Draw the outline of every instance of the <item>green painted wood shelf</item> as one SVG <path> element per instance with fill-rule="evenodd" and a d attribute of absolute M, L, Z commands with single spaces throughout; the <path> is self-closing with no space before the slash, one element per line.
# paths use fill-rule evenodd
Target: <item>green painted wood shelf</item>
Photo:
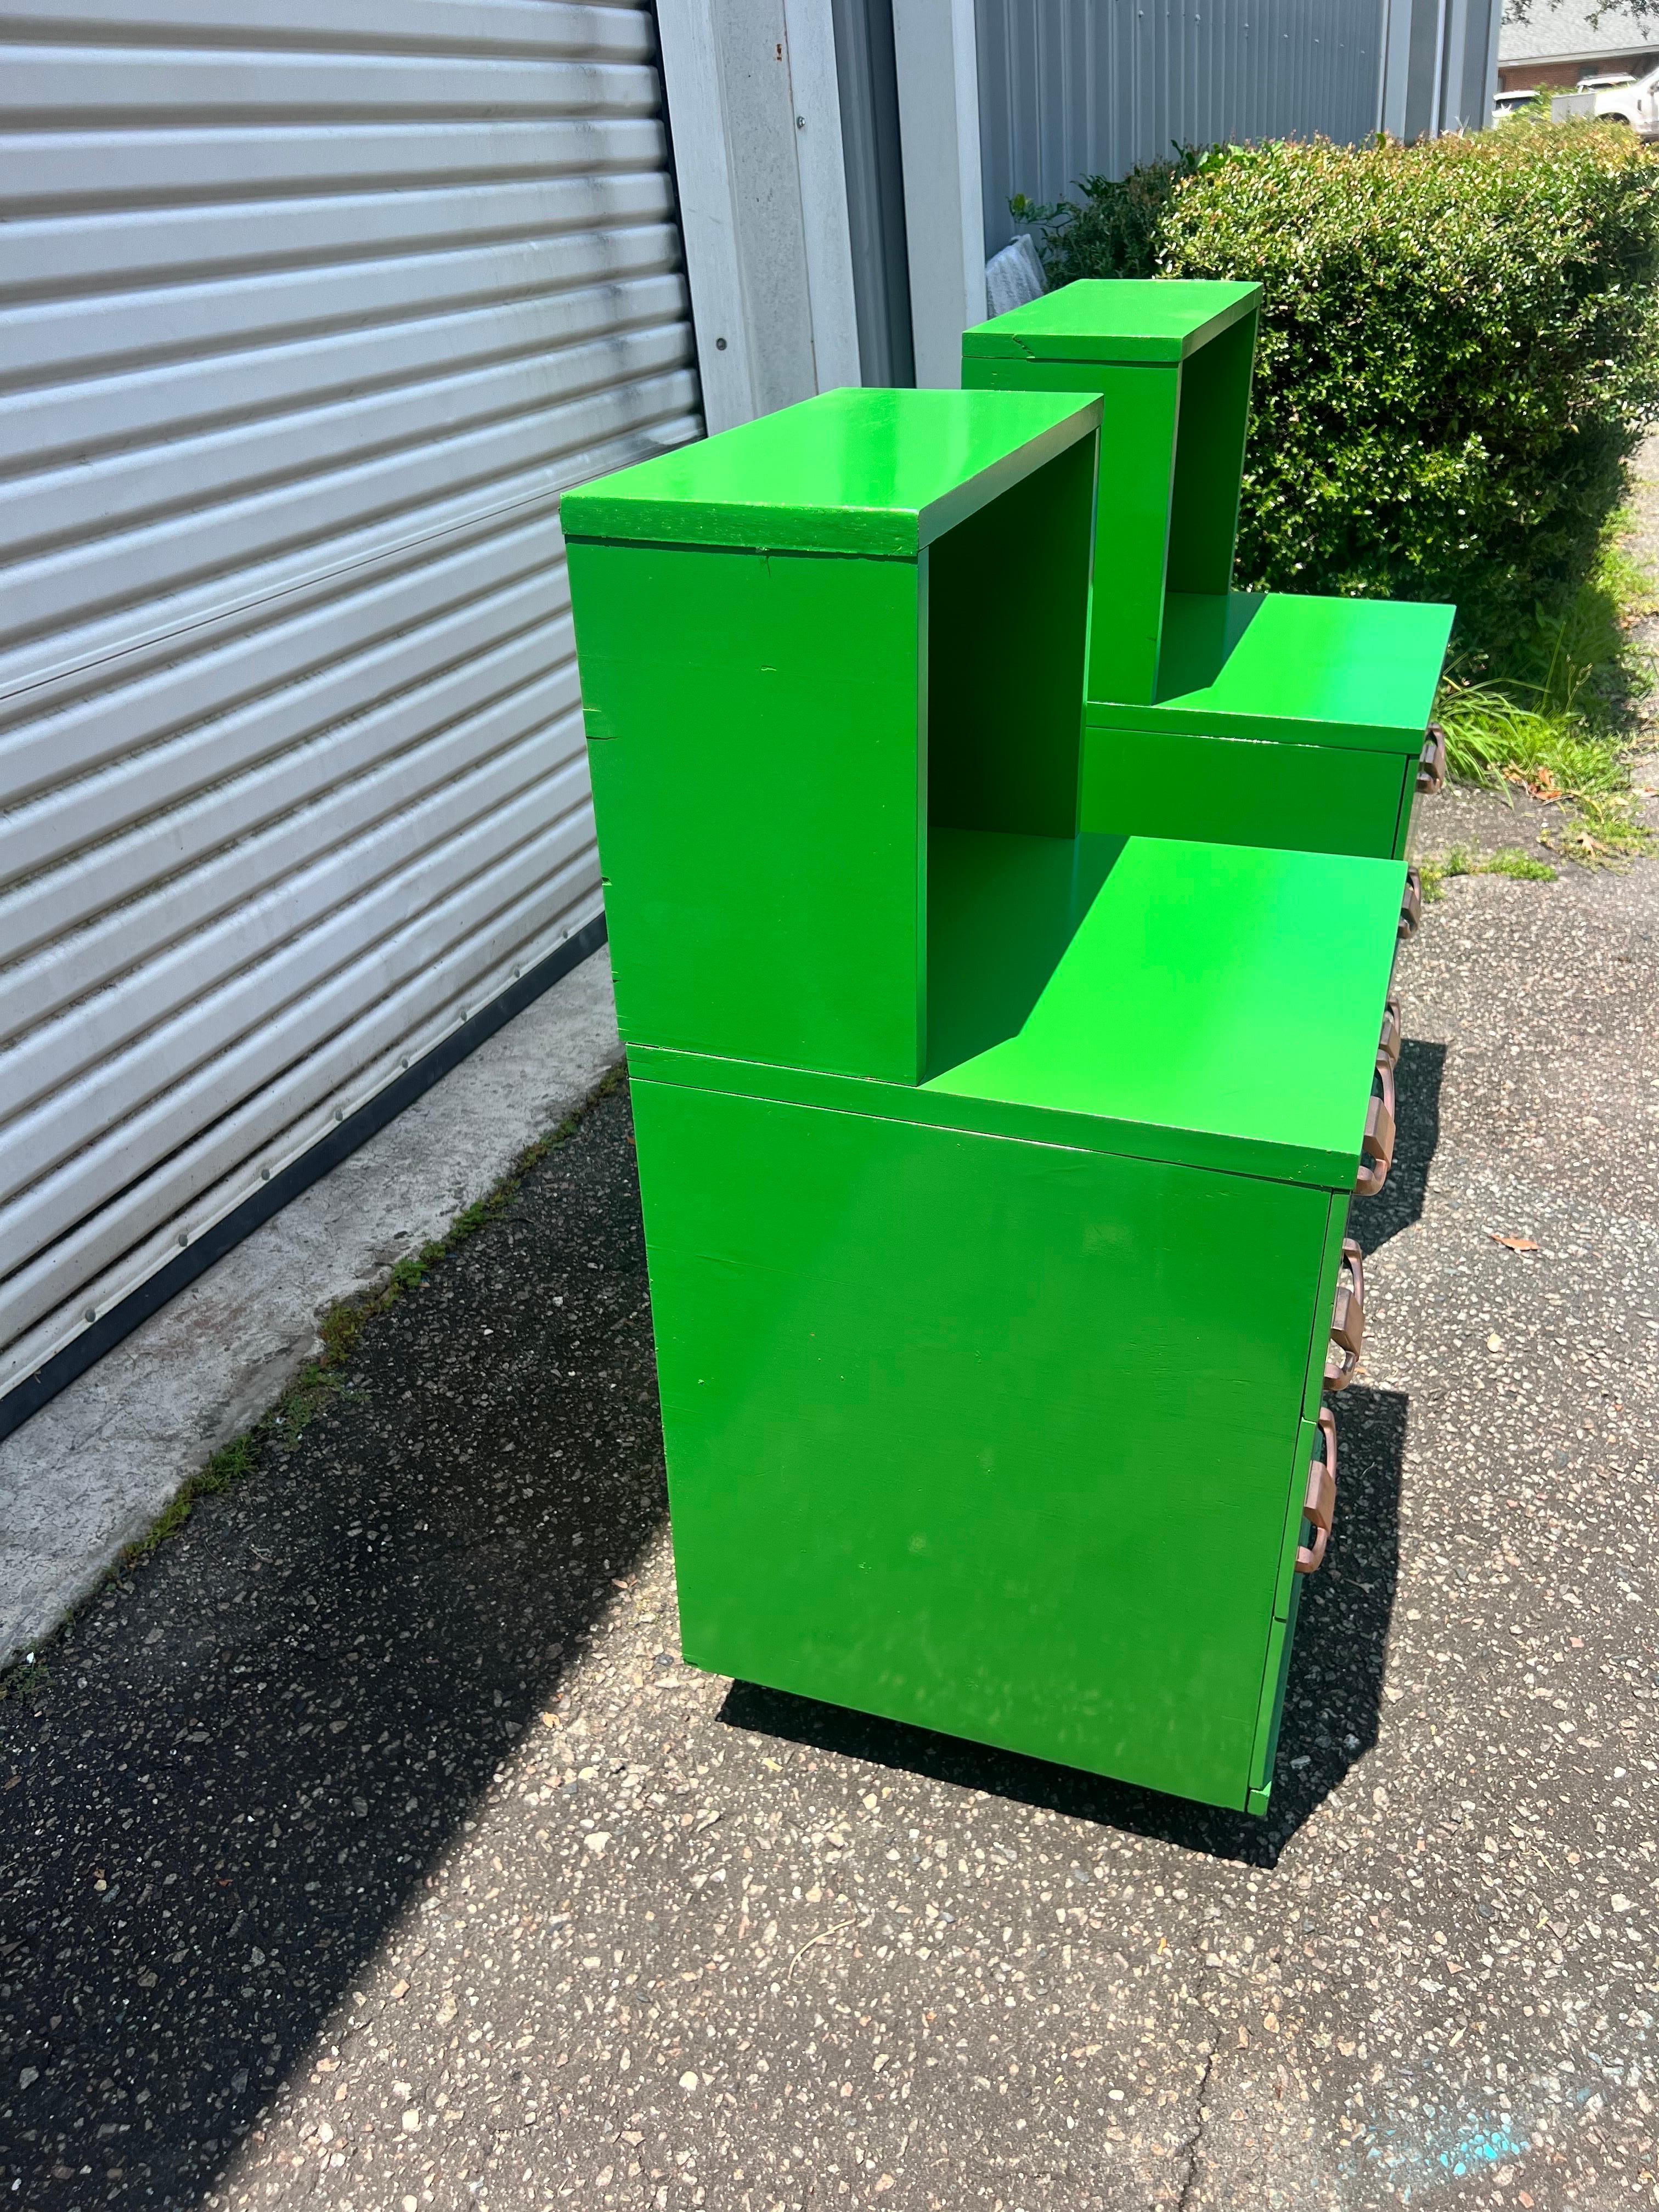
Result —
<path fill-rule="evenodd" d="M 1453 619 L 1449 607 L 1293 594 L 1241 594 L 1231 587 L 1260 292 L 1254 284 L 1156 279 L 1080 281 L 963 333 L 963 386 L 1027 395 L 1071 391 L 1100 395 L 1103 406 L 1087 690 L 1082 820 L 1089 830 L 1403 858 L 1408 848 L 1419 764 Z"/>

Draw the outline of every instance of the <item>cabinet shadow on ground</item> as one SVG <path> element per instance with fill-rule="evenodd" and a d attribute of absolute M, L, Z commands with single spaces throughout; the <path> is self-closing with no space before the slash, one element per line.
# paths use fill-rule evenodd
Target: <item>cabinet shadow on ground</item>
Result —
<path fill-rule="evenodd" d="M 1394 1162 L 1383 1188 L 1370 1199 L 1355 1200 L 1350 1211 L 1350 1230 L 1367 1256 L 1414 1224 L 1424 1212 L 1429 1174 L 1439 1139 L 1440 1102 L 1447 1048 L 1444 1044 L 1407 1038 L 1402 1043 L 1395 1079 L 1397 1130 Z"/>
<path fill-rule="evenodd" d="M 643 1253 L 626 1094 L 604 1097 L 492 1224 L 368 1329 L 339 1389 L 307 1429 L 87 1605 L 45 1652 L 39 1678 L 0 1701 L 0 2202 L 43 2212 L 111 2212 L 211 2203 L 242 2142 L 408 1912 L 539 1711 L 564 1705 L 563 1680 L 660 1524 L 665 1505 Z M 377 2167 L 358 2164 L 332 2185 L 362 2207 L 389 2204 Z M 313 2169 L 308 2186 L 332 2203 L 330 2176 Z M 443 2203 L 469 2201 L 457 2178 Z"/>
<path fill-rule="evenodd" d="M 1409 1408 L 1404 1395 L 1353 1385 L 1336 1402 L 1340 1448 L 1339 1504 L 1324 1568 L 1304 1583 L 1268 1812 L 1261 1818 L 1196 1805 L 1048 1764 L 740 1682 L 727 1695 L 720 1717 L 732 1725 L 1158 1838 L 1199 1853 L 1272 1868 L 1289 1839 L 1377 1740 L 1388 1636 L 1398 1577 L 1400 1502 Z M 1402 1045 L 1396 1081 L 1398 1127 L 1394 1164 L 1382 1193 L 1352 1206 L 1350 1228 L 1368 1255 L 1420 1219 L 1437 1137 L 1445 1045 L 1407 1038 Z"/>
<path fill-rule="evenodd" d="M 664 1501 L 645 1273 L 626 1094 L 615 1092 L 534 1172 L 506 1213 L 368 1333 L 345 1384 L 310 1428 L 86 1607 L 46 1651 L 40 1680 L 0 1703 L 0 2048 L 17 2057 L 0 2086 L 0 2193 L 44 2212 L 193 2203 L 216 2187 L 282 2082 L 385 1942 L 538 1712 L 562 1700 L 562 1680 L 661 1522 Z M 1342 1401 L 1341 1500 L 1326 1568 L 1305 1589 L 1270 1814 L 1259 1822 L 738 1684 L 724 1702 L 726 1722 L 1168 1839 L 1182 1847 L 1266 1865 L 1374 1740 L 1394 1583 L 1406 1401 L 1358 1385 Z M 1368 1249 L 1418 1218 L 1432 1146 L 1442 1048 L 1407 1044 L 1401 1060 L 1401 1139 L 1390 1185 L 1355 1217 Z"/>

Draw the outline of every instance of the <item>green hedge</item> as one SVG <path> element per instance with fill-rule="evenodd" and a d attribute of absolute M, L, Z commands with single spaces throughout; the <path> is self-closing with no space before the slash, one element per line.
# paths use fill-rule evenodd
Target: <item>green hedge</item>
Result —
<path fill-rule="evenodd" d="M 1140 274 L 1255 279 L 1265 289 L 1239 545 L 1240 579 L 1272 588 L 1455 599 L 1463 646 L 1500 656 L 1564 605 L 1589 572 L 1608 519 L 1621 499 L 1626 460 L 1659 405 L 1659 163 L 1620 125 L 1515 124 L 1415 146 L 1276 143 L 1152 165 L 1121 183 L 1086 179 L 1082 203 L 1015 210 L 1036 225 L 1050 278 Z"/>

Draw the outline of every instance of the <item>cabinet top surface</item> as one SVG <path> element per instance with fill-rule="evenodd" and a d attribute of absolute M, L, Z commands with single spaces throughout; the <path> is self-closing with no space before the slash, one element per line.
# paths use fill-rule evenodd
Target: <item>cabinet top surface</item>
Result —
<path fill-rule="evenodd" d="M 847 390 L 828 393 L 567 492 L 561 505 L 566 537 L 915 559 L 922 548 L 1098 427 L 1100 401 L 1076 395 L 928 390 Z"/>
<path fill-rule="evenodd" d="M 1328 1156 L 1334 1188 L 1351 1179 L 1364 1126 L 1405 875 L 1401 863 L 1343 856 L 1132 837 L 1123 843 L 1079 929 L 1018 1033 L 930 1079 L 926 1089 L 1232 1141 L 1256 1154 L 1264 1146 Z"/>
<path fill-rule="evenodd" d="M 1225 596 L 1168 595 L 1157 696 L 1151 707 L 1091 700 L 1087 719 L 1097 726 L 1190 728 L 1201 733 L 1272 736 L 1411 751 L 1420 746 L 1443 666 L 1455 610 L 1445 605 L 1294 594 L 1235 594 Z"/>
<path fill-rule="evenodd" d="M 1178 363 L 1254 309 L 1261 295 L 1259 285 L 1234 282 L 1169 279 L 1083 279 L 965 331 L 963 351 L 967 355 L 1042 359 Z"/>

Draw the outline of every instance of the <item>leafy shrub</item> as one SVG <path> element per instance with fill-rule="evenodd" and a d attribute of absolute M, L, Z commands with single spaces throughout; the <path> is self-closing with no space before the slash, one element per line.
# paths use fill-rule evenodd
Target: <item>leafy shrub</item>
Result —
<path fill-rule="evenodd" d="M 1155 273 L 1161 224 L 1177 183 L 1198 172 L 1205 158 L 1194 149 L 1177 149 L 1174 159 L 1142 165 L 1121 181 L 1094 174 L 1081 180 L 1082 204 L 1066 201 L 1041 204 L 1017 194 L 1008 204 L 1014 220 L 1043 233 L 1039 248 L 1051 287 L 1088 277 L 1146 276 Z"/>
<path fill-rule="evenodd" d="M 1239 539 L 1240 580 L 1267 587 L 1456 601 L 1461 645 L 1485 662 L 1534 649 L 1540 621 L 1559 620 L 1594 568 L 1632 452 L 1659 401 L 1659 166 L 1623 127 L 1516 124 L 1405 148 L 1389 141 L 1355 149 L 1319 142 L 1220 149 L 1139 172 L 1120 185 L 1090 179 L 1083 203 L 1031 210 L 1050 277 L 1147 274 L 1257 280 L 1264 296 Z"/>

